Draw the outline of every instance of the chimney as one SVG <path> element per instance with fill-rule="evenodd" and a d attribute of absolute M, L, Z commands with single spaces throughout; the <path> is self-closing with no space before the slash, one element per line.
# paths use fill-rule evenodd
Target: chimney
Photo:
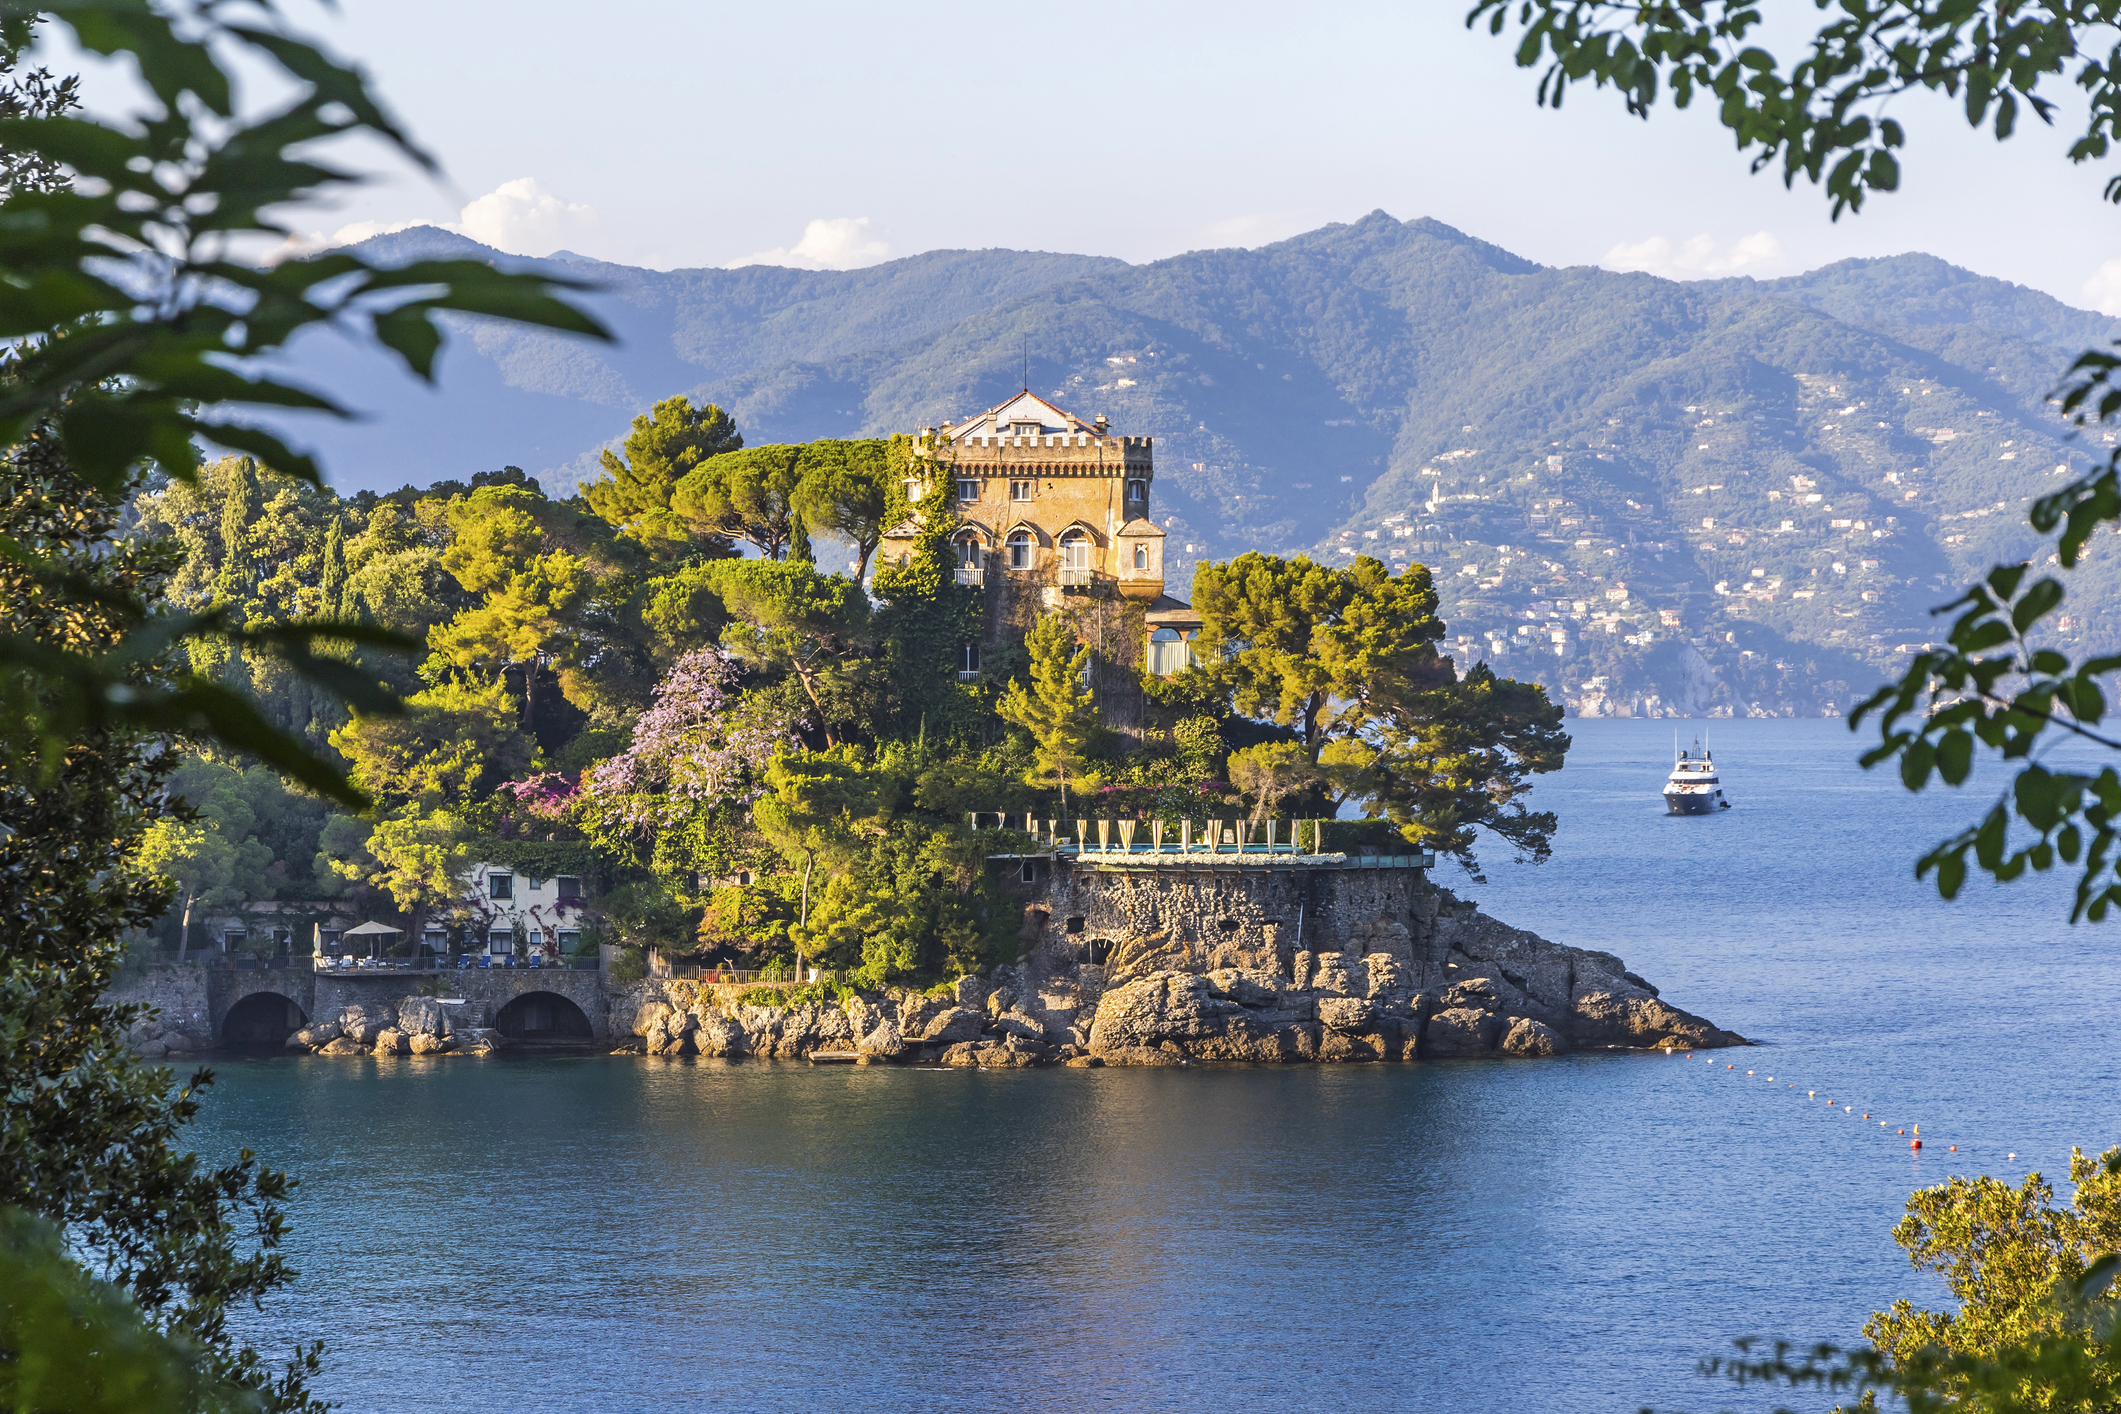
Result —
<path fill-rule="evenodd" d="M 1100 413 L 1096 416 L 1094 425 L 1101 434 L 1106 431 L 1108 427 L 1108 419 L 1105 413 Z"/>

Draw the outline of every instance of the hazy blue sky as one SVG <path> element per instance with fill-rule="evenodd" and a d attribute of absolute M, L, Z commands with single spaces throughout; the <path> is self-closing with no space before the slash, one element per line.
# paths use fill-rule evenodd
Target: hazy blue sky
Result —
<path fill-rule="evenodd" d="M 1625 116 L 1614 97 L 1579 89 L 1562 114 L 1533 107 L 1534 75 L 1513 66 L 1509 44 L 1463 29 L 1463 3 L 1160 4 L 1150 0 L 1066 0 L 1022 10 L 938 0 L 916 3 L 687 4 L 613 0 L 592 7 L 523 0 L 504 6 L 349 0 L 339 13 L 295 11 L 302 24 L 369 67 L 385 96 L 448 167 L 447 187 L 400 175 L 302 223 L 325 238 L 408 221 L 454 223 L 483 240 L 534 255 L 559 247 L 664 268 L 748 259 L 845 266 L 936 248 L 1002 246 L 1101 253 L 1139 262 L 1209 245 L 1255 245 L 1380 208 L 1402 218 L 1429 215 L 1545 263 L 1617 265 L 1671 275 L 1790 273 L 1843 257 L 1919 250 L 2121 314 L 2121 213 L 2099 199 L 2105 172 L 2067 164 L 2062 139 L 2037 125 L 2005 146 L 1971 133 L 1948 101 L 1908 98 L 1895 111 L 1914 130 L 1903 191 L 1836 225 L 1816 189 L 1749 175 L 1709 112 L 1661 112 L 1648 125 Z M 1799 23 L 1817 12 L 1782 0 Z"/>

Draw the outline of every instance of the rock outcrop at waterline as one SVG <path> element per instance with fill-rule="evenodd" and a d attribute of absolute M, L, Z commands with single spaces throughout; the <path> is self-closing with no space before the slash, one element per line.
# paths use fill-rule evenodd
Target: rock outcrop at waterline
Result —
<path fill-rule="evenodd" d="M 1353 1062 L 1475 1057 L 1540 1057 L 1596 1048 L 1711 1048 L 1744 1044 L 1744 1038 L 1661 1001 L 1656 989 L 1611 954 L 1562 946 L 1471 912 L 1433 920 L 1429 959 L 1383 949 L 1352 959 L 1341 953 L 1296 953 L 1288 975 L 1261 968 L 1188 969 L 1182 951 L 1153 935 L 1124 943 L 1104 965 L 1039 966 L 1038 957 L 985 978 L 964 978 L 946 995 L 897 991 L 860 996 L 841 1005 L 763 1006 L 722 1003 L 715 989 L 681 981 L 640 983 L 630 1025 L 615 1004 L 613 1031 L 633 1033 L 645 1054 L 800 1058 L 826 1051 L 867 1063 L 908 1060 L 949 1065 L 1013 1067 L 1048 1063 L 1164 1065 L 1197 1062 Z"/>
<path fill-rule="evenodd" d="M 1341 951 L 1277 951 L 1221 943 L 1212 949 L 1164 930 L 1115 930 L 1109 941 L 1049 926 L 1044 912 L 1028 911 L 1022 961 L 930 992 L 890 989 L 831 1003 L 770 1005 L 758 990 L 686 980 L 649 979 L 584 1000 L 601 1011 L 594 1034 L 624 1039 L 622 1050 L 658 1056 L 802 1059 L 824 1054 L 865 1064 L 908 1062 L 979 1067 L 1119 1064 L 1389 1062 L 1472 1057 L 1531 1058 L 1599 1048 L 1708 1048 L 1744 1044 L 1743 1038 L 1671 1005 L 1613 954 L 1558 945 L 1468 909 L 1442 910 L 1431 895 L 1408 918 L 1366 922 Z M 289 1048 L 329 1056 L 489 1054 L 510 1044 L 489 1029 L 452 1023 L 450 1009 L 428 996 L 345 1005 L 289 1037 Z"/>
<path fill-rule="evenodd" d="M 498 1034 L 487 1028 L 454 1028 L 445 1007 L 431 997 L 412 995 L 398 1001 L 347 1005 L 333 1018 L 313 1024 L 291 1034 L 286 1043 L 289 1049 L 331 1056 L 454 1055 L 490 1054 L 500 1046 Z"/>

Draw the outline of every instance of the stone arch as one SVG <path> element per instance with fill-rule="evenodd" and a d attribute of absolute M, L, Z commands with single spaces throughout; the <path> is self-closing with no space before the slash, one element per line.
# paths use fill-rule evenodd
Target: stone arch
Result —
<path fill-rule="evenodd" d="M 288 1037 L 308 1024 L 308 1018 L 302 1007 L 292 999 L 274 991 L 259 991 L 244 996 L 228 1009 L 222 1021 L 220 1038 L 224 1045 L 284 1049 Z"/>
<path fill-rule="evenodd" d="M 594 1036 L 594 1028 L 587 1014 L 573 1001 L 557 993 L 541 990 L 524 993 L 499 1008 L 494 1024 L 504 1037 L 520 1040 L 587 1040 Z"/>

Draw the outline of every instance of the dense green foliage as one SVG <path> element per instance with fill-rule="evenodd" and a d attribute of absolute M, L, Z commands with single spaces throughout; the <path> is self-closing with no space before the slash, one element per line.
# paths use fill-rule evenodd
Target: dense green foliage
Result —
<path fill-rule="evenodd" d="M 1784 1342 L 1757 1356 L 1758 1341 L 1741 1341 L 1738 1356 L 1704 1361 L 1702 1371 L 1740 1384 L 1814 1388 L 1854 1399 L 1838 1408 L 1869 1412 L 1897 1400 L 1913 1414 L 1958 1410 L 1992 1414 L 2091 1414 L 2112 1409 L 2121 1390 L 2121 1297 L 2112 1289 L 2121 1259 L 2121 1149 L 2109 1149 L 2095 1160 L 2073 1150 L 2070 1177 L 2077 1190 L 2066 1208 L 2055 1205 L 2051 1186 L 2036 1172 L 2015 1188 L 1991 1177 L 1959 1178 L 1913 1193 L 1893 1234 L 1916 1268 L 1939 1276 L 1959 1308 L 1953 1311 L 1924 1311 L 1903 1298 L 1864 1326 L 1871 1348 L 1847 1352 L 1825 1343 L 1799 1353 Z"/>
<path fill-rule="evenodd" d="M 144 1010 L 103 1001 L 127 956 L 126 931 L 150 924 L 170 903 L 169 884 L 145 866 L 154 832 L 187 827 L 163 793 L 177 771 L 201 799 L 196 821 L 239 855 L 226 878 L 193 880 L 205 889 L 240 887 L 235 868 L 270 876 L 269 845 L 302 834 L 294 815 L 310 808 L 255 776 L 200 762 L 181 765 L 167 741 L 110 721 L 73 725 L 64 748 L 49 765 L 34 742 L 0 737 L 0 907 L 8 921 L 0 959 L 0 1209 L 19 1208 L 58 1225 L 87 1267 L 124 1291 L 141 1319 L 178 1342 L 194 1366 L 185 1388 L 253 1390 L 262 1409 L 321 1410 L 305 1394 L 313 1349 L 276 1371 L 227 1330 L 230 1310 L 273 1293 L 290 1275 L 278 1251 L 288 1181 L 246 1154 L 215 1169 L 183 1150 L 182 1131 L 210 1074 L 202 1072 L 181 1088 L 167 1070 L 134 1060 L 123 1041 Z M 109 652 L 136 628 L 131 605 L 155 601 L 180 557 L 176 545 L 115 541 L 122 501 L 74 476 L 58 439 L 39 426 L 0 456 L 0 535 L 83 587 L 78 598 L 37 592 L 37 572 L 16 559 L 0 564 L 0 628 L 89 658 Z M 149 690 L 176 671 L 165 659 L 132 657 L 125 681 Z M 109 1299 L 64 1281 L 57 1293 L 100 1321 Z M 9 1308 L 24 1339 L 48 1331 L 35 1307 Z M 57 1357 L 42 1346 L 30 1363 Z"/>

